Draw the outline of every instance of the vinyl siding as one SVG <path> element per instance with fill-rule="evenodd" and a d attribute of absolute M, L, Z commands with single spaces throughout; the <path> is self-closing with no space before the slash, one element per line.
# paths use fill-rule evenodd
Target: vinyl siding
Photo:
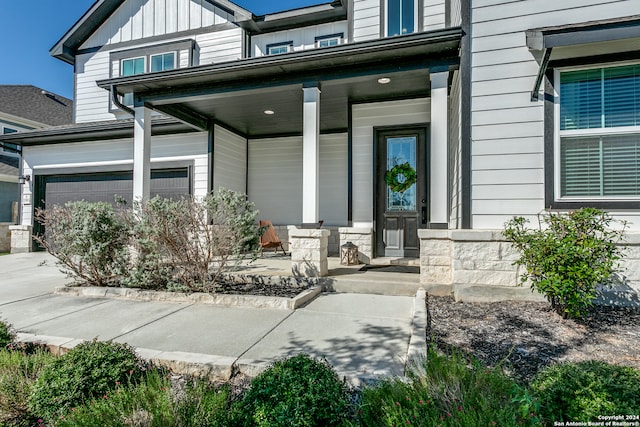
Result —
<path fill-rule="evenodd" d="M 434 30 L 441 29 L 445 28 L 445 0 L 424 0 L 424 8 L 423 25 L 424 31 L 429 31 Z"/>
<path fill-rule="evenodd" d="M 214 188 L 217 189 L 221 187 L 242 193 L 246 193 L 247 159 L 246 161 L 247 149 L 247 141 L 246 139 L 216 125 L 214 136 Z"/>
<path fill-rule="evenodd" d="M 249 198 L 260 211 L 260 218 L 271 220 L 276 225 L 299 225 L 302 221 L 302 137 L 282 138 L 249 140 L 249 173 L 248 192 Z M 320 204 L 319 215 L 326 225 L 347 225 L 347 134 L 333 134 L 320 136 L 320 187 L 319 192 Z"/>
<path fill-rule="evenodd" d="M 538 69 L 539 54 L 527 50 L 525 33 L 527 29 L 592 21 L 640 14 L 640 2 L 632 0 L 567 0 L 560 2 L 556 0 L 517 1 L 509 0 L 474 0 L 472 4 L 472 163 L 472 228 L 502 228 L 504 223 L 514 215 L 523 215 L 533 220 L 544 207 L 544 111 L 542 101 L 531 103 L 530 98 Z"/>
<path fill-rule="evenodd" d="M 200 51 L 199 54 L 199 61 L 193 65 L 203 65 L 237 60 L 243 57 L 242 46 L 243 30 L 239 28 L 225 30 L 196 35 L 195 38 Z"/>
<path fill-rule="evenodd" d="M 206 0 L 127 0 L 116 11 L 81 47 L 83 49 L 142 39 L 148 37 L 165 35 L 181 31 L 193 30 L 227 22 L 232 22 L 233 17 L 228 15 L 224 10 L 214 6 Z"/>
<path fill-rule="evenodd" d="M 65 174 L 70 170 L 92 172 L 107 167 L 111 170 L 131 170 L 133 165 L 133 142 L 130 138 L 120 140 L 48 145 L 29 147 L 25 147 L 23 159 L 24 174 L 31 175 L 36 175 L 56 173 Z M 196 133 L 187 135 L 170 135 L 153 137 L 151 148 L 152 168 L 154 163 L 162 162 L 162 167 L 169 167 L 172 162 L 193 161 L 193 196 L 202 197 L 207 194 L 207 133 Z M 33 219 L 33 205 L 23 205 L 23 224 L 31 224 Z M 23 194 L 32 195 L 33 185 L 23 186 Z"/>
<path fill-rule="evenodd" d="M 373 148 L 374 138 L 374 126 L 388 126 L 426 123 L 430 121 L 430 99 L 418 99 L 353 105 L 352 118 L 352 156 L 353 162 L 352 166 L 353 176 L 353 227 L 373 227 L 373 170 L 374 152 Z"/>
<path fill-rule="evenodd" d="M 76 91 L 74 104 L 75 114 L 74 116 L 77 123 L 107 120 L 112 120 L 117 117 L 109 111 L 110 101 L 110 96 L 108 91 L 100 88 L 96 85 L 96 80 L 106 79 L 110 77 L 109 51 L 101 51 L 96 53 L 80 55 L 76 56 Z"/>
<path fill-rule="evenodd" d="M 381 0 L 353 0 L 353 37 L 355 42 L 380 38 L 381 30 L 380 25 L 381 13 L 380 8 L 381 4 Z"/>
<path fill-rule="evenodd" d="M 448 191 L 449 197 L 449 228 L 454 229 L 460 228 L 461 224 L 461 143 L 460 135 L 461 119 L 461 83 L 459 71 L 455 71 L 453 77 L 449 99 L 449 166 L 448 164 L 449 171 L 448 175 L 449 185 Z"/>
<path fill-rule="evenodd" d="M 320 25 L 265 34 L 252 37 L 252 44 L 251 51 L 253 56 L 257 57 L 262 56 L 267 54 L 267 45 L 293 41 L 293 50 L 296 51 L 311 49 L 315 48 L 315 37 L 332 35 L 342 33 L 345 41 L 348 36 L 348 23 L 344 21 Z"/>

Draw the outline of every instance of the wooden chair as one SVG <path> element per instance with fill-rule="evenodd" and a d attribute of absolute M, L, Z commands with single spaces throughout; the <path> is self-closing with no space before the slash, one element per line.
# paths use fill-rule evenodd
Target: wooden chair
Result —
<path fill-rule="evenodd" d="M 260 220 L 258 225 L 262 228 L 265 227 L 264 232 L 261 236 L 260 239 L 261 252 L 266 248 L 274 248 L 274 252 L 277 252 L 278 248 L 282 249 L 284 255 L 288 255 L 287 254 L 273 226 L 271 221 L 266 221 Z"/>

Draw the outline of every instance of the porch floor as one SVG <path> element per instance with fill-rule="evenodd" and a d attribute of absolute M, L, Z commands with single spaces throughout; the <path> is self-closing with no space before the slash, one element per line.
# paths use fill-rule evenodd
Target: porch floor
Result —
<path fill-rule="evenodd" d="M 408 258 L 384 258 L 374 259 L 369 266 L 363 264 L 351 266 L 341 265 L 339 257 L 328 257 L 329 275 L 321 280 L 325 290 L 343 293 L 363 293 L 385 295 L 397 295 L 414 296 L 420 287 L 419 260 Z M 245 274 L 276 276 L 292 276 L 290 256 L 278 255 L 271 253 L 267 253 L 253 262 L 246 262 L 239 266 L 237 272 Z"/>

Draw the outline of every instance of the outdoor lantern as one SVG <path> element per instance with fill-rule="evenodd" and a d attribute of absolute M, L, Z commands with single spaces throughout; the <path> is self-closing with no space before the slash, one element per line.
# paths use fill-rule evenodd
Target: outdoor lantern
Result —
<path fill-rule="evenodd" d="M 341 261 L 340 261 L 342 265 L 356 265 L 359 263 L 358 258 L 358 247 L 351 242 L 347 242 L 341 246 Z"/>

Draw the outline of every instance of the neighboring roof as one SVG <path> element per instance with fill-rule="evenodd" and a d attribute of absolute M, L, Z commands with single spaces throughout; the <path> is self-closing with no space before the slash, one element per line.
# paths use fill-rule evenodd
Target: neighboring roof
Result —
<path fill-rule="evenodd" d="M 18 175 L 19 158 L 17 157 L 8 156 L 0 154 L 0 175 Z"/>
<path fill-rule="evenodd" d="M 67 124 L 71 123 L 73 119 L 73 104 L 71 100 L 61 96 L 42 90 L 44 89 L 29 85 L 0 85 L 0 114 L 3 113 L 22 118 L 45 125 L 53 126 Z"/>
<path fill-rule="evenodd" d="M 228 0 L 203 0 L 216 5 L 233 13 L 235 18 L 235 23 L 252 33 L 275 31 L 296 26 L 303 26 L 317 23 L 330 22 L 340 19 L 347 19 L 347 0 L 334 0 L 327 3 L 270 14 L 258 16 Z M 89 9 L 65 34 L 50 50 L 51 55 L 72 65 L 75 63 L 75 56 L 78 49 L 126 0 L 97 0 Z"/>
<path fill-rule="evenodd" d="M 127 119 L 79 123 L 18 132 L 4 135 L 0 135 L 0 142 L 25 146 L 52 143 L 83 142 L 95 140 L 103 140 L 133 137 L 133 118 Z M 179 133 L 193 132 L 194 129 L 173 118 L 160 117 L 152 118 L 152 135 L 174 134 Z"/>

